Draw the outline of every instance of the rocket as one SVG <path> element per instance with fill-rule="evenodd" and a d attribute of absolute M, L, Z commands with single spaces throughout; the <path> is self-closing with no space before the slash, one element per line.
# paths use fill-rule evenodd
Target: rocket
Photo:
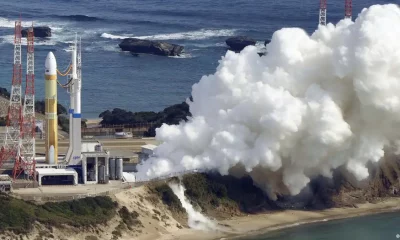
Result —
<path fill-rule="evenodd" d="M 49 52 L 46 58 L 45 63 L 45 110 L 46 124 L 45 128 L 46 130 L 45 147 L 46 161 L 49 163 L 57 163 L 58 155 L 58 129 L 57 106 L 57 66 L 56 59 L 53 53 Z"/>

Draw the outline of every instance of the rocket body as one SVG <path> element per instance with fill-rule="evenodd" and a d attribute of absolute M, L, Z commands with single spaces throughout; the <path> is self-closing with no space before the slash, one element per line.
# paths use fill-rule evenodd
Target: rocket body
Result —
<path fill-rule="evenodd" d="M 46 58 L 45 65 L 45 105 L 46 127 L 45 125 L 46 133 L 45 146 L 46 160 L 49 164 L 54 158 L 54 163 L 57 163 L 58 155 L 58 128 L 57 105 L 57 65 L 55 57 L 53 53 L 49 52 Z M 50 151 L 51 146 L 53 145 L 54 151 Z"/>

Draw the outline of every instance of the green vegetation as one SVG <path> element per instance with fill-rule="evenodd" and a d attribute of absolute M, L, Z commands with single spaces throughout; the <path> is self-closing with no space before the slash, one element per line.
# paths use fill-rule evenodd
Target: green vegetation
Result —
<path fill-rule="evenodd" d="M 0 197 L 0 232 L 8 231 L 12 231 L 18 234 L 23 233 L 28 233 L 33 227 L 33 223 L 36 221 L 49 226 L 59 227 L 63 225 L 67 225 L 75 227 L 87 227 L 105 223 L 115 215 L 117 206 L 116 202 L 114 202 L 108 197 L 100 197 L 86 198 L 77 200 L 53 203 L 49 202 L 42 205 L 36 205 L 32 203 L 17 199 L 1 194 Z"/>
<path fill-rule="evenodd" d="M 61 128 L 61 130 L 68 133 L 69 131 L 69 117 L 64 115 L 59 115 L 58 118 L 58 124 Z M 86 124 L 87 120 L 88 119 L 81 119 L 81 128 L 86 128 L 87 126 Z"/>
<path fill-rule="evenodd" d="M 151 191 L 159 196 L 165 205 L 167 205 L 169 209 L 173 212 L 184 213 L 185 211 L 182 206 L 179 199 L 176 196 L 168 185 L 164 183 L 160 184 L 155 184 L 150 187 Z M 177 178 L 173 180 L 177 181 Z"/>
<path fill-rule="evenodd" d="M 195 205 L 200 206 L 203 211 L 210 215 L 217 211 L 225 212 L 229 214 L 244 213 L 253 213 L 262 212 L 266 210 L 278 209 L 278 206 L 266 196 L 262 190 L 255 186 L 251 178 L 249 177 L 236 178 L 232 176 L 222 176 L 219 174 L 190 174 L 183 177 L 182 181 L 186 189 L 185 194 L 188 199 Z M 171 211 L 178 212 L 184 212 L 184 211 L 179 200 L 173 193 L 166 183 L 164 183 L 151 187 L 151 190 L 158 194 Z M 171 181 L 178 181 L 175 179 Z"/>
<path fill-rule="evenodd" d="M 0 86 L 0 96 L 5 97 L 3 98 L 9 99 L 10 98 L 10 94 L 6 88 L 1 88 Z"/>
<path fill-rule="evenodd" d="M 129 211 L 124 205 L 118 212 L 122 220 L 130 231 L 131 229 L 132 231 L 132 227 L 137 226 L 139 227 L 144 225 L 138 220 L 139 215 L 136 211 L 130 212 Z"/>
<path fill-rule="evenodd" d="M 138 220 L 139 215 L 136 211 L 130 212 L 129 211 L 124 205 L 118 212 L 121 218 L 121 221 L 120 221 L 118 226 L 113 230 L 112 235 L 112 240 L 116 240 L 122 237 L 122 232 L 126 230 L 127 229 L 131 231 L 134 230 L 133 227 L 143 227 L 143 225 L 139 219 Z"/>
<path fill-rule="evenodd" d="M 189 106 L 186 102 L 182 102 L 182 103 L 171 106 L 164 109 L 164 110 L 157 113 L 155 112 L 133 112 L 124 110 L 117 108 L 113 109 L 112 111 L 108 110 L 101 113 L 98 117 L 102 118 L 101 125 L 117 125 L 141 123 L 152 123 L 155 125 L 149 129 L 145 134 L 147 136 L 155 136 L 155 129 L 159 127 L 164 123 L 169 124 L 178 124 L 182 121 L 187 121 L 191 115 L 189 111 Z"/>
<path fill-rule="evenodd" d="M 253 180 L 249 177 L 238 178 L 231 176 L 222 176 L 218 174 L 190 174 L 183 177 L 183 183 L 186 189 L 185 194 L 192 202 L 197 202 L 202 209 L 213 209 L 222 205 L 234 207 L 236 206 L 241 212 L 248 213 L 253 213 L 277 208 L 276 204 L 267 197 L 262 190 L 254 185 Z"/>

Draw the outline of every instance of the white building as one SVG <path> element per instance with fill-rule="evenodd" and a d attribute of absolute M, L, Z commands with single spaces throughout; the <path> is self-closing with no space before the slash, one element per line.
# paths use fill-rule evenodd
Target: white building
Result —
<path fill-rule="evenodd" d="M 149 144 L 141 146 L 141 153 L 139 155 L 139 162 L 145 161 L 146 160 L 151 157 L 155 156 L 155 151 L 157 147 L 157 146 L 152 144 Z"/>

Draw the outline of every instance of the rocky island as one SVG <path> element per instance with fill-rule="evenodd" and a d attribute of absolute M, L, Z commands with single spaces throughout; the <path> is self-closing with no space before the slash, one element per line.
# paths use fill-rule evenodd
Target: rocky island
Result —
<path fill-rule="evenodd" d="M 183 51 L 184 47 L 179 45 L 163 42 L 147 40 L 145 40 L 134 38 L 127 38 L 123 40 L 122 41 L 119 45 L 122 51 L 128 51 L 132 53 L 138 53 L 151 54 L 163 56 L 179 56 Z"/>

